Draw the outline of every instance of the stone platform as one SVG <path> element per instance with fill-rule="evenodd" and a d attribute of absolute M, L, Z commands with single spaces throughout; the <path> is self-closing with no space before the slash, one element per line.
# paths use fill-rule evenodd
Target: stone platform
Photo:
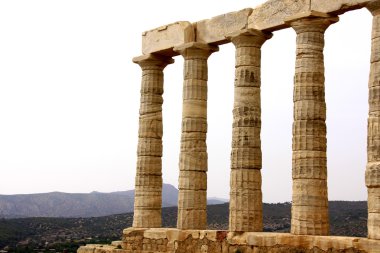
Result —
<path fill-rule="evenodd" d="M 78 253 L 151 253 L 155 252 L 180 253 L 286 253 L 321 253 L 325 252 L 334 253 L 342 252 L 347 253 L 365 252 L 372 253 L 380 253 L 380 241 L 363 238 L 349 237 L 327 236 L 294 235 L 286 233 L 248 232 L 242 233 L 212 230 L 180 230 L 172 228 L 142 229 L 128 228 L 123 231 L 123 241 L 119 242 L 115 242 L 110 245 L 87 245 L 79 248 Z"/>

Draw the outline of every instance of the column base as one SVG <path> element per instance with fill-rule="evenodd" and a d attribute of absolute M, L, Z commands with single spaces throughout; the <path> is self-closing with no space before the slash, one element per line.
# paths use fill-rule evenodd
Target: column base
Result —
<path fill-rule="evenodd" d="M 370 253 L 380 253 L 380 240 L 373 240 L 365 238 L 329 236 L 320 236 L 294 235 L 287 233 L 251 232 L 245 232 L 241 233 L 215 230 L 181 230 L 173 228 L 164 228 L 144 229 L 128 228 L 123 231 L 123 241 L 119 242 L 115 242 L 111 245 L 89 245 L 83 246 L 78 249 L 78 253 L 98 252 L 107 253 L 149 253 L 153 252 L 174 253 L 189 253 L 193 252 L 206 253 L 233 253 L 240 252 L 251 253 L 255 252 L 266 253 L 277 252 L 275 253 L 303 252 L 307 253 L 317 252 L 321 253 L 326 252 L 342 252 L 361 253 L 365 252 Z"/>

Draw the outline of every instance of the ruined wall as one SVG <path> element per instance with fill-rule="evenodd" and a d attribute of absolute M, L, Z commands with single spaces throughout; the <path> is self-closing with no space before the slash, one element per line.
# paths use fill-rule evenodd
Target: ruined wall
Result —
<path fill-rule="evenodd" d="M 122 242 L 115 242 L 112 246 L 94 245 L 87 245 L 80 248 L 77 253 L 151 253 L 155 252 L 176 253 L 326 253 L 357 253 L 361 252 L 376 253 L 380 253 L 380 241 L 363 238 L 328 236 L 319 236 L 295 235 L 283 233 L 247 232 L 243 233 L 211 230 L 180 230 L 172 228 L 146 229 L 137 229 L 129 228 L 124 230 Z"/>

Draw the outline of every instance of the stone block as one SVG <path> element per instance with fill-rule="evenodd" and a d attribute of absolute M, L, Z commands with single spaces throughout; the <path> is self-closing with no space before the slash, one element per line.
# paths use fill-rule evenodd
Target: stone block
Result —
<path fill-rule="evenodd" d="M 236 78 L 234 83 L 235 87 L 255 87 L 259 88 L 261 85 L 261 77 L 260 68 L 255 66 L 250 65 L 252 66 L 239 66 L 239 67 L 235 69 L 235 76 Z"/>
<path fill-rule="evenodd" d="M 260 94 L 260 88 L 252 87 L 235 87 L 234 92 L 234 105 L 237 106 L 241 106 L 256 107 L 260 108 L 261 103 Z"/>
<path fill-rule="evenodd" d="M 134 210 L 134 214 L 133 227 L 144 227 L 148 228 L 161 227 L 161 208 L 159 209 L 150 209 L 135 207 Z"/>
<path fill-rule="evenodd" d="M 297 206 L 293 205 L 292 208 L 292 219 L 300 221 L 308 221 L 305 223 L 326 223 L 328 226 L 328 212 L 327 208 L 318 207 L 310 206 Z"/>
<path fill-rule="evenodd" d="M 261 169 L 262 163 L 262 156 L 261 149 L 259 148 L 232 148 L 231 155 L 231 168 L 234 169 Z"/>
<path fill-rule="evenodd" d="M 184 81 L 183 90 L 183 99 L 186 100 L 207 100 L 207 81 L 205 80 L 191 79 L 187 79 Z"/>
<path fill-rule="evenodd" d="M 326 152 L 316 151 L 293 151 L 292 158 L 292 175 L 294 179 L 300 178 L 309 179 L 327 179 L 327 163 Z"/>
<path fill-rule="evenodd" d="M 138 156 L 152 156 L 161 157 L 162 155 L 162 141 L 161 139 L 149 138 L 139 138 L 137 152 Z"/>
<path fill-rule="evenodd" d="M 138 156 L 137 159 L 137 169 L 136 169 L 139 173 L 143 174 L 158 175 L 162 175 L 162 162 L 161 157 L 145 156 Z"/>
<path fill-rule="evenodd" d="M 179 184 L 178 188 L 182 190 L 207 190 L 207 176 L 206 172 L 200 171 L 181 171 L 180 175 L 179 176 Z"/>
<path fill-rule="evenodd" d="M 235 58 L 235 65 L 236 67 L 245 66 L 254 66 L 260 68 L 261 62 L 261 51 L 260 47 L 248 46 L 244 47 L 238 47 L 236 51 Z"/>
<path fill-rule="evenodd" d="M 171 49 L 176 46 L 186 43 L 195 41 L 195 34 L 193 25 L 189 22 L 185 21 L 181 21 L 159 27 L 155 29 L 147 31 L 142 34 L 142 54 L 159 53 L 172 56 L 179 55 Z"/>
<path fill-rule="evenodd" d="M 247 26 L 248 22 L 248 18 L 253 10 L 248 8 L 239 11 L 233 12 L 228 13 L 214 17 L 210 19 L 199 21 L 195 23 L 196 29 L 196 37 L 198 42 L 206 43 L 219 44 L 223 44 L 229 42 L 226 38 L 228 35 L 235 32 L 244 30 Z"/>
<path fill-rule="evenodd" d="M 236 189 L 255 190 L 261 190 L 262 181 L 261 172 L 260 170 L 252 169 L 241 169 L 237 170 L 231 170 L 230 179 L 230 185 L 231 189 Z"/>
<path fill-rule="evenodd" d="M 373 239 L 380 240 L 380 213 L 368 213 L 368 238 Z"/>
<path fill-rule="evenodd" d="M 311 10 L 317 11 L 325 13 L 337 14 L 341 14 L 345 12 L 350 10 L 359 9 L 363 7 L 368 3 L 371 1 L 369 0 L 336 0 L 332 1 L 320 0 L 312 0 L 311 3 Z"/>
<path fill-rule="evenodd" d="M 183 209 L 198 209 L 198 210 L 202 209 L 206 209 L 207 203 L 207 194 L 206 190 L 185 190 L 181 189 L 178 195 L 178 199 L 179 207 Z M 182 185 L 181 181 L 179 185 Z"/>
<path fill-rule="evenodd" d="M 256 115 L 252 115 L 244 117 L 238 117 L 234 116 L 233 123 L 233 128 L 238 127 L 261 127 L 261 119 L 260 114 L 257 113 Z M 234 111 L 235 113 L 235 110 Z"/>
<path fill-rule="evenodd" d="M 294 102 L 294 119 L 297 120 L 326 120 L 326 105 L 324 101 L 323 101 L 304 100 L 306 101 L 298 101 Z"/>
<path fill-rule="evenodd" d="M 177 227 L 181 229 L 205 229 L 207 225 L 207 214 L 206 209 L 189 209 L 191 210 L 183 209 L 179 209 L 178 212 Z"/>
<path fill-rule="evenodd" d="M 136 195 L 134 199 L 134 205 L 136 208 L 140 208 L 153 209 L 161 208 L 162 198 L 161 193 L 162 192 L 157 189 L 157 191 L 155 192 L 145 192 L 138 194 L 136 192 Z"/>
<path fill-rule="evenodd" d="M 378 188 L 368 188 L 368 212 L 371 213 L 380 213 L 380 187 Z"/>
<path fill-rule="evenodd" d="M 328 206 L 327 193 L 327 184 L 326 180 L 312 179 L 293 179 L 293 189 L 292 204 L 296 206 L 307 206 L 326 207 Z"/>
<path fill-rule="evenodd" d="M 380 162 L 371 162 L 373 163 L 368 163 L 366 167 L 365 178 L 366 186 L 370 188 L 377 187 L 375 188 L 380 187 Z"/>
<path fill-rule="evenodd" d="M 182 121 L 182 132 L 196 132 L 207 133 L 207 120 L 204 119 L 202 120 L 198 118 L 183 118 Z"/>
<path fill-rule="evenodd" d="M 144 237 L 147 238 L 156 240 L 161 239 L 166 239 L 167 237 L 166 232 L 167 234 L 168 230 L 167 228 L 152 228 L 150 229 L 145 231 L 144 233 Z"/>
<path fill-rule="evenodd" d="M 269 0 L 263 4 L 253 9 L 252 13 L 248 20 L 248 28 L 260 30 L 274 31 L 288 26 L 283 22 L 286 18 L 294 15 L 301 12 L 308 11 L 309 9 L 309 0 Z"/>
<path fill-rule="evenodd" d="M 185 118 L 202 118 L 206 119 L 207 117 L 207 101 L 203 100 L 184 100 L 183 103 L 182 117 Z"/>
<path fill-rule="evenodd" d="M 180 171 L 184 170 L 187 171 L 207 171 L 207 153 L 205 152 L 181 152 L 180 155 L 180 161 L 179 163 Z"/>
<path fill-rule="evenodd" d="M 302 120 L 298 120 L 293 123 L 292 134 L 298 136 L 304 136 L 311 135 L 321 137 L 325 137 L 326 135 L 326 126 L 325 122 L 313 120 L 314 121 Z"/>
<path fill-rule="evenodd" d="M 343 13 L 350 10 L 359 9 L 365 6 L 371 0 L 336 0 L 332 1 L 320 0 L 270 0 L 253 9 L 252 13 L 248 20 L 248 28 L 267 31 L 275 31 L 287 27 L 284 21 L 288 18 L 303 12 L 306 12 L 311 10 L 323 13 L 334 14 L 334 15 Z"/>
<path fill-rule="evenodd" d="M 246 147 L 251 148 L 260 148 L 261 146 L 260 133 L 260 128 L 258 127 L 236 127 L 234 128 L 233 129 L 233 135 L 232 146 L 233 148 L 237 148 L 241 147 L 242 148 Z"/>
<path fill-rule="evenodd" d="M 294 135 L 293 138 L 293 142 L 292 147 L 293 151 L 300 151 L 304 150 L 315 151 L 325 151 L 326 149 L 326 137 L 324 136 L 320 136 L 306 135 L 308 136 L 300 135 Z"/>

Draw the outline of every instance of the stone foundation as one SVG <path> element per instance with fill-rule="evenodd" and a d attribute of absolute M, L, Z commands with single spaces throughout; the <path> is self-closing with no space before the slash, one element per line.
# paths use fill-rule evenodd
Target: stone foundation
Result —
<path fill-rule="evenodd" d="M 295 235 L 284 233 L 246 232 L 242 233 L 234 232 L 211 230 L 180 230 L 172 228 L 142 229 L 128 228 L 123 231 L 123 242 L 115 242 L 111 245 L 87 245 L 79 248 L 78 253 L 151 253 L 156 252 L 179 253 L 265 253 L 322 253 L 326 252 L 333 253 L 354 253 L 358 252 L 380 253 L 380 241 L 363 238 L 348 237 L 326 236 Z"/>

